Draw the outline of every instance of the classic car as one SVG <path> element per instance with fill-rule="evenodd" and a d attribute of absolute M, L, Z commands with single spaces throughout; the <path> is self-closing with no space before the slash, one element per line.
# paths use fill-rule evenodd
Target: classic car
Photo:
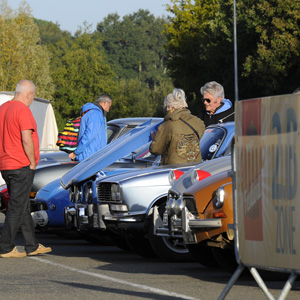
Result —
<path fill-rule="evenodd" d="M 68 154 L 62 151 L 57 152 L 41 153 L 39 162 L 36 170 L 31 192 L 30 194 L 31 204 L 31 210 L 36 212 L 37 208 L 34 199 L 37 191 L 49 183 L 60 177 L 74 167 L 79 162 L 72 161 L 68 158 Z M 148 118 L 125 118 L 108 121 L 107 127 L 108 137 L 108 144 L 132 130 L 134 128 L 150 120 L 154 124 L 162 122 L 163 118 Z M 3 213 L 5 210 L 3 207 Z M 1 190 L 0 193 L 1 196 Z"/>
<path fill-rule="evenodd" d="M 179 261 L 190 259 L 189 253 L 181 239 L 168 239 L 156 236 L 152 238 L 154 235 L 151 229 L 153 222 L 153 211 L 155 207 L 164 207 L 166 203 L 168 191 L 170 187 L 170 183 L 168 177 L 170 170 L 179 169 L 180 173 L 196 167 L 194 162 L 189 164 L 160 166 L 156 166 L 142 170 L 138 170 L 114 175 L 101 178 L 96 181 L 97 189 L 97 194 L 93 195 L 92 191 L 85 193 L 90 185 L 88 178 L 100 167 L 93 163 L 94 170 L 86 174 L 84 172 L 68 174 L 62 177 L 62 184 L 70 188 L 70 194 L 75 200 L 75 207 L 65 208 L 65 214 L 66 226 L 69 226 L 67 222 L 74 224 L 78 230 L 90 229 L 108 230 L 115 234 L 120 234 L 124 236 L 132 250 L 141 255 L 147 257 L 157 255 L 167 260 Z M 230 144 L 234 134 L 234 122 L 212 125 L 207 128 L 200 142 L 201 152 L 204 162 L 200 165 L 213 164 L 213 162 L 206 162 L 206 160 L 220 157 L 230 149 Z M 157 238 L 161 241 L 158 247 Z"/>
<path fill-rule="evenodd" d="M 180 188 L 176 189 L 176 185 L 172 186 L 169 192 L 169 205 L 167 205 L 163 215 L 163 219 L 155 229 L 156 235 L 161 236 L 183 238 L 184 242 L 192 255 L 203 265 L 210 266 L 217 264 L 228 269 L 229 266 L 237 267 L 233 262 L 233 244 L 234 232 L 228 225 L 233 223 L 233 212 L 231 166 L 229 163 L 224 171 L 218 172 L 199 181 L 192 185 L 177 196 Z"/>

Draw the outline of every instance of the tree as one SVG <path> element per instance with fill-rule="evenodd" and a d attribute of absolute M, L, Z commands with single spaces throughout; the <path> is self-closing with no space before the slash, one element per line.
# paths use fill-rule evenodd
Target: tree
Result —
<path fill-rule="evenodd" d="M 244 40 L 252 36 L 251 40 L 256 42 L 252 44 L 252 51 L 247 56 L 243 64 L 242 77 L 251 82 L 252 88 L 256 86 L 259 93 L 255 96 L 264 95 L 269 95 L 290 93 L 296 88 L 300 86 L 299 78 L 300 72 L 300 1 L 288 0 L 283 1 L 277 0 L 267 0 L 252 1 L 248 0 L 238 2 L 237 10 L 239 14 L 239 23 L 245 33 L 243 36 Z"/>
<path fill-rule="evenodd" d="M 210 80 L 216 80 L 224 85 L 226 93 L 232 94 L 233 88 L 233 59 L 232 54 L 233 48 L 231 36 L 231 21 L 226 14 L 230 1 L 204 0 L 188 1 L 176 0 L 171 0 L 172 5 L 167 6 L 167 10 L 175 15 L 166 27 L 166 35 L 167 39 L 166 48 L 168 56 L 167 66 L 175 86 L 183 88 L 187 94 L 189 102 L 200 97 L 199 88 Z M 199 101 L 197 101 L 199 110 L 200 108 Z"/>
<path fill-rule="evenodd" d="M 79 116 L 80 112 L 81 106 L 87 102 L 93 102 L 99 94 L 105 92 L 114 95 L 116 91 L 116 76 L 109 66 L 104 62 L 103 53 L 98 49 L 101 48 L 100 40 L 94 40 L 88 32 L 78 32 L 74 39 L 63 39 L 56 43 L 53 49 L 51 64 L 52 76 L 54 78 L 56 86 L 54 107 L 56 112 L 58 127 L 62 128 L 67 118 Z"/>
<path fill-rule="evenodd" d="M 34 21 L 37 25 L 38 26 L 41 40 L 43 43 L 48 45 L 56 43 L 62 39 L 72 38 L 72 36 L 70 32 L 61 30 L 59 24 L 39 19 L 34 19 Z"/>
<path fill-rule="evenodd" d="M 34 22 L 29 7 L 23 0 L 15 13 L 8 5 L 6 0 L 2 0 L 0 4 L 0 89 L 9 91 L 15 89 L 17 82 L 23 79 L 28 79 L 34 82 L 37 87 L 37 96 L 48 99 L 52 99 L 54 87 L 50 74 L 50 70 L 49 66 L 50 62 L 49 54 L 46 47 L 40 43 L 39 32 L 38 28 Z"/>
<path fill-rule="evenodd" d="M 166 78 L 165 61 L 165 51 L 163 47 L 165 40 L 163 33 L 164 25 L 167 21 L 162 18 L 156 18 L 150 14 L 148 10 L 140 10 L 137 12 L 123 17 L 122 21 L 117 14 L 110 14 L 101 22 L 97 26 L 97 30 L 103 39 L 103 45 L 109 63 L 118 76 L 122 79 L 137 78 L 146 83 L 152 88 L 159 81 L 161 77 Z"/>
<path fill-rule="evenodd" d="M 240 99 L 250 98 L 277 94 L 290 93 L 299 85 L 299 36 L 300 1 L 262 0 L 249 0 L 241 1 L 237 0 L 237 16 L 239 95 Z M 200 97 L 199 88 L 207 81 L 216 80 L 224 86 L 226 94 L 231 99 L 234 94 L 233 45 L 233 0 L 171 0 L 172 4 L 166 9 L 175 15 L 166 27 L 167 41 L 166 48 L 168 56 L 168 61 L 167 65 L 175 85 L 180 83 L 191 99 Z"/>

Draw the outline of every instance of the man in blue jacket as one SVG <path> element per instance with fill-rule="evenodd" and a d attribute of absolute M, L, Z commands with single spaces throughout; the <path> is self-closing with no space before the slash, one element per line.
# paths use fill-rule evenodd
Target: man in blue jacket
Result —
<path fill-rule="evenodd" d="M 112 104 L 112 99 L 108 94 L 104 93 L 98 97 L 94 103 L 87 103 L 81 107 L 83 114 L 80 124 L 80 129 L 78 139 L 78 145 L 75 151 L 69 154 L 69 158 L 74 159 L 80 162 L 93 154 L 102 148 L 107 144 L 107 134 L 106 115 Z"/>
<path fill-rule="evenodd" d="M 223 86 L 215 81 L 211 81 L 206 83 L 203 87 L 201 87 L 200 91 L 203 97 L 203 101 L 205 108 L 198 116 L 201 120 L 203 120 L 206 127 L 209 125 L 214 124 L 225 122 L 234 121 L 234 110 L 233 105 L 231 101 L 227 99 L 225 99 L 224 90 Z"/>

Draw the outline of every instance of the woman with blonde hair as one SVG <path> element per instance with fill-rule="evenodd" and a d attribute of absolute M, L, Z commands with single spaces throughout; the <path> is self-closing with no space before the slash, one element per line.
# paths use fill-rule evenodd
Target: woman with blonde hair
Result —
<path fill-rule="evenodd" d="M 192 114 L 187 108 L 188 107 L 184 91 L 181 89 L 175 88 L 172 93 L 168 94 L 164 101 L 164 108 L 166 115 L 164 118 L 164 122 L 160 125 L 156 133 L 153 134 L 152 141 L 150 148 L 151 153 L 162 156 L 161 161 L 161 165 L 165 165 L 192 162 L 199 162 L 202 160 L 199 142 L 205 130 L 204 122 Z"/>

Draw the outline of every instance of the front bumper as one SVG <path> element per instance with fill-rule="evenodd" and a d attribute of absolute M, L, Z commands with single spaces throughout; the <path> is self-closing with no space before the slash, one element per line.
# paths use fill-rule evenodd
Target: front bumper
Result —
<path fill-rule="evenodd" d="M 64 211 L 65 225 L 66 229 L 70 229 L 73 225 L 78 230 L 97 229 L 104 230 L 108 228 L 121 229 L 141 229 L 144 225 L 146 214 L 132 214 L 128 213 L 124 214 L 111 214 L 109 204 L 96 204 L 78 205 L 77 203 L 76 207 L 66 207 Z"/>
<path fill-rule="evenodd" d="M 195 232 L 201 230 L 208 230 L 222 227 L 222 219 L 202 219 L 196 218 L 185 206 L 181 213 L 181 218 L 176 216 L 169 217 L 165 211 L 162 220 L 156 208 L 154 211 L 154 234 L 159 236 L 183 238 L 186 244 L 193 244 L 197 243 Z"/>

